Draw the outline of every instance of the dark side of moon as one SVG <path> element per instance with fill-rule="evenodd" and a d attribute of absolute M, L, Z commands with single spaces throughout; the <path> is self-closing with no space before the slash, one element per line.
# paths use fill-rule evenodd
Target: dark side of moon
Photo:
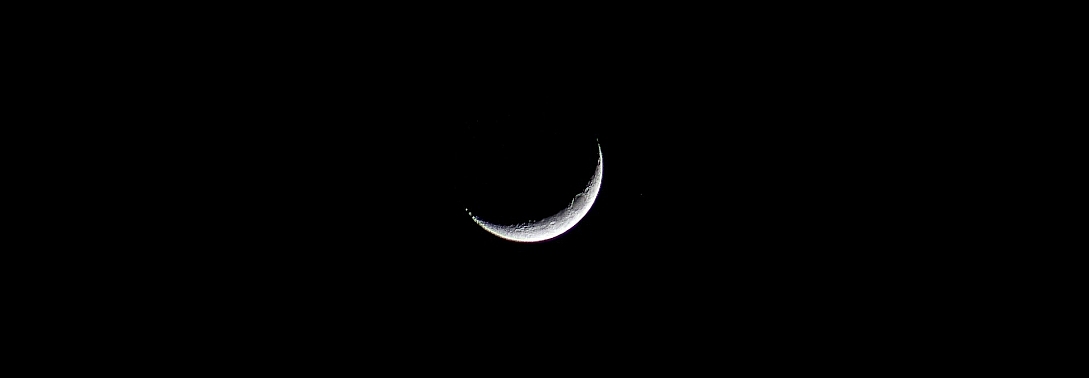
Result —
<path fill-rule="evenodd" d="M 603 169 L 602 154 L 597 140 L 587 136 L 544 133 L 537 135 L 490 133 L 483 135 L 475 135 L 464 151 L 462 165 L 467 168 L 460 184 L 465 199 L 468 216 L 485 230 L 504 239 L 527 242 L 547 240 L 558 236 L 574 226 L 590 209 L 599 191 Z"/>

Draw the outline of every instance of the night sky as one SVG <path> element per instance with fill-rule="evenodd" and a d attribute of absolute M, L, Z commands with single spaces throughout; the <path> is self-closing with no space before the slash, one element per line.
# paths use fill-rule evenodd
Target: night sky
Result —
<path fill-rule="evenodd" d="M 508 106 L 509 102 L 428 109 L 401 107 L 363 114 L 322 101 L 297 102 L 285 109 L 275 109 L 269 124 L 208 131 L 195 158 L 177 162 L 200 180 L 181 181 L 176 204 L 186 220 L 206 216 L 202 222 L 184 223 L 194 237 L 181 242 L 218 244 L 241 251 L 220 256 L 244 265 L 256 256 L 273 265 L 350 271 L 359 265 L 390 272 L 432 267 L 431 278 L 475 271 L 532 272 L 577 269 L 624 274 L 647 270 L 670 275 L 674 270 L 739 269 L 751 262 L 759 269 L 772 269 L 780 258 L 798 266 L 826 262 L 811 250 L 867 240 L 868 235 L 851 233 L 864 225 L 867 208 L 858 204 L 874 183 L 859 179 L 875 166 L 843 156 L 837 131 L 788 122 L 805 119 L 805 108 L 791 110 L 797 115 L 785 115 L 741 97 L 724 98 L 718 107 L 690 95 L 677 98 L 619 97 L 611 101 L 559 101 Z M 561 210 L 593 175 L 598 142 L 604 155 L 601 192 L 586 217 L 566 234 L 540 243 L 515 243 L 495 237 L 472 222 L 465 208 L 496 224 L 543 218 Z M 322 123 L 304 127 L 292 123 L 310 114 Z"/>
<path fill-rule="evenodd" d="M 659 102 L 619 101 L 562 106 L 480 106 L 431 112 L 391 111 L 364 116 L 348 112 L 324 117 L 353 121 L 302 128 L 286 125 L 242 135 L 211 156 L 227 159 L 202 160 L 185 190 L 174 188 L 174 229 L 142 236 L 173 251 L 154 257 L 164 270 L 199 276 L 197 285 L 223 301 L 300 302 L 342 318 L 377 311 L 417 324 L 449 324 L 444 322 L 515 326 L 524 319 L 546 317 L 597 327 L 624 338 L 634 316 L 711 317 L 712 308 L 729 304 L 737 317 L 767 323 L 827 302 L 838 293 L 870 290 L 861 284 L 902 269 L 894 263 L 904 248 L 874 213 L 884 211 L 866 190 L 880 184 L 861 179 L 874 165 L 866 162 L 841 165 L 828 135 L 770 120 L 764 110 L 725 103 L 720 107 L 694 107 L 686 99 Z M 604 154 L 601 192 L 586 217 L 566 234 L 540 243 L 515 243 L 490 235 L 469 218 L 465 207 L 494 222 L 536 218 L 558 212 L 591 177 L 598 141 Z M 384 127 L 364 127 L 360 120 Z"/>
<path fill-rule="evenodd" d="M 39 212 L 79 231 L 45 237 L 75 241 L 62 263 L 117 288 L 90 290 L 88 299 L 111 295 L 137 310 L 118 318 L 168 316 L 154 326 L 212 333 L 202 344 L 239 329 L 280 341 L 282 328 L 363 344 L 375 333 L 390 335 L 381 350 L 424 345 L 458 351 L 487 330 L 490 346 L 522 353 L 508 346 L 548 339 L 560 345 L 583 344 L 582 356 L 597 357 L 595 339 L 646 349 L 689 345 L 710 354 L 704 343 L 747 338 L 736 350 L 800 339 L 816 344 L 840 337 L 840 329 L 906 311 L 901 300 L 933 277 L 957 271 L 946 249 L 968 247 L 939 241 L 968 227 L 962 202 L 976 193 L 952 187 L 979 159 L 948 168 L 940 152 L 976 142 L 947 132 L 950 121 L 928 108 L 957 106 L 964 99 L 938 96 L 942 82 L 921 67 L 942 70 L 947 59 L 911 61 L 899 46 L 867 27 L 815 33 L 836 23 L 799 9 L 791 19 L 776 9 L 761 20 L 743 12 L 706 12 L 707 20 L 692 20 L 690 9 L 662 24 L 655 7 L 648 18 L 604 11 L 585 33 L 551 20 L 526 35 L 454 17 L 455 26 L 428 30 L 408 22 L 384 25 L 357 17 L 386 18 L 386 13 L 322 11 L 307 24 L 295 24 L 296 17 L 226 17 L 227 27 L 255 18 L 274 25 L 217 29 L 183 19 L 169 37 L 121 27 L 119 35 L 145 38 L 130 44 L 121 38 L 92 39 L 89 51 L 57 60 L 87 65 L 78 82 L 61 77 L 58 92 L 80 104 L 43 111 L 77 118 L 76 122 L 41 120 L 48 139 L 79 147 L 41 175 L 64 178 L 53 190 L 61 209 Z M 538 243 L 517 243 L 495 237 L 473 222 L 466 209 L 494 224 L 539 219 L 561 211 L 592 177 L 599 143 L 604 158 L 601 191 L 586 217 L 562 236 Z M 79 307 L 63 313 L 117 312 Z M 910 330 L 899 321 L 881 325 Z M 919 29 L 914 19 L 901 33 Z M 630 25 L 608 26 L 616 18 Z"/>

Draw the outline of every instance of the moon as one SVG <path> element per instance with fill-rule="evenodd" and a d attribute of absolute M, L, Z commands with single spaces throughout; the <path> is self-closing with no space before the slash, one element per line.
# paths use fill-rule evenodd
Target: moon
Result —
<path fill-rule="evenodd" d="M 465 209 L 474 222 L 490 233 L 501 238 L 517 242 L 538 242 L 554 238 L 566 232 L 572 228 L 587 214 L 594 203 L 599 192 L 602 180 L 603 161 L 600 143 L 597 144 L 599 154 L 594 174 L 583 191 L 575 195 L 568 206 L 557 213 L 544 219 L 508 225 L 494 224 L 473 215 L 471 211 Z"/>

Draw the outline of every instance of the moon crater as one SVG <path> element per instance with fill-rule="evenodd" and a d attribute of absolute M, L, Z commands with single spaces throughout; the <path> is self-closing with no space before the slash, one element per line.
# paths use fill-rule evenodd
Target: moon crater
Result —
<path fill-rule="evenodd" d="M 538 220 L 533 220 L 511 224 L 496 224 L 480 218 L 467 209 L 466 210 L 473 221 L 489 233 L 504 239 L 519 242 L 537 242 L 554 238 L 566 232 L 575 226 L 589 211 L 596 199 L 602 182 L 603 160 L 600 143 L 597 143 L 598 157 L 594 173 L 582 192 L 576 194 L 566 208 L 548 217 Z"/>

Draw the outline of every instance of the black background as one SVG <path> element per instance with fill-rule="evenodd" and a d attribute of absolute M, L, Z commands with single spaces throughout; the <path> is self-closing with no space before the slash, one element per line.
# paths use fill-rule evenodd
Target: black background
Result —
<path fill-rule="evenodd" d="M 227 114 L 251 121 L 209 127 L 170 143 L 178 149 L 172 166 L 164 170 L 157 161 L 148 170 L 163 180 L 153 203 L 167 203 L 167 223 L 140 226 L 157 229 L 146 242 L 175 247 L 185 263 L 164 265 L 214 273 L 215 279 L 311 286 L 334 297 L 368 282 L 386 282 L 406 293 L 432 293 L 456 287 L 478 293 L 519 296 L 538 290 L 556 290 L 591 301 L 595 291 L 611 287 L 613 297 L 637 300 L 653 287 L 670 297 L 700 296 L 722 285 L 755 285 L 745 295 L 781 294 L 826 285 L 851 285 L 898 268 L 895 262 L 906 238 L 896 213 L 905 197 L 882 197 L 896 164 L 871 151 L 882 148 L 888 134 L 843 121 L 866 113 L 821 99 L 759 98 L 764 82 L 731 87 L 721 99 L 684 85 L 655 85 L 636 94 L 603 90 L 590 99 L 578 96 L 577 87 L 553 86 L 514 101 L 478 94 L 456 105 L 426 100 L 385 109 L 323 101 L 327 96 L 245 101 L 206 115 L 211 120 Z M 513 243 L 491 235 L 472 222 L 465 208 L 498 221 L 538 218 L 559 210 L 591 178 L 597 142 L 601 143 L 604 171 L 600 195 L 587 216 L 567 234 L 541 243 Z M 543 81 L 529 80 L 516 84 L 532 89 Z M 161 217 L 165 210 L 153 208 L 144 210 Z"/>
<path fill-rule="evenodd" d="M 916 181 L 935 144 L 958 142 L 932 123 L 931 107 L 946 106 L 927 83 L 926 62 L 899 55 L 894 34 L 867 34 L 862 27 L 811 33 L 821 22 L 793 24 L 772 11 L 771 22 L 678 21 L 664 24 L 629 21 L 640 26 L 562 38 L 548 34 L 501 39 L 496 28 L 457 37 L 321 20 L 321 27 L 253 29 L 199 36 L 144 33 L 141 41 L 76 53 L 88 74 L 67 83 L 83 91 L 64 94 L 94 100 L 62 112 L 101 126 L 61 133 L 61 138 L 86 149 L 88 158 L 66 161 L 77 200 L 63 221 L 87 231 L 68 239 L 108 251 L 76 257 L 72 266 L 109 266 L 94 273 L 137 295 L 150 310 L 263 333 L 279 319 L 335 331 L 391 328 L 406 334 L 452 335 L 447 340 L 469 340 L 477 329 L 519 329 L 510 339 L 535 334 L 586 335 L 619 342 L 722 331 L 774 343 L 767 335 L 835 332 L 829 324 L 858 323 L 906 310 L 889 300 L 928 280 L 914 275 L 920 265 L 939 276 L 947 258 L 934 250 L 936 234 L 957 232 L 956 220 L 934 224 L 930 196 L 949 189 L 938 181 Z M 542 243 L 514 243 L 493 237 L 471 221 L 465 208 L 499 219 L 532 218 L 558 210 L 591 176 L 597 142 L 601 145 L 604 169 L 600 194 L 587 216 L 568 233 Z"/>
<path fill-rule="evenodd" d="M 871 91 L 870 76 L 794 51 L 773 54 L 756 45 L 725 47 L 713 55 L 696 42 L 686 48 L 670 45 L 672 53 L 652 58 L 635 46 L 600 52 L 586 48 L 558 55 L 523 48 L 477 56 L 470 52 L 395 57 L 392 61 L 365 62 L 366 53 L 345 57 L 314 54 L 276 60 L 253 51 L 195 56 L 229 63 L 196 65 L 186 61 L 147 67 L 151 83 L 121 89 L 124 105 L 136 108 L 124 121 L 162 125 L 118 134 L 117 138 L 140 138 L 130 145 L 154 158 L 129 160 L 150 177 L 140 183 L 154 190 L 136 192 L 179 213 L 149 208 L 145 212 L 173 219 L 161 230 L 189 248 L 236 249 L 230 253 L 210 252 L 208 265 L 266 263 L 288 270 L 302 266 L 348 273 L 357 266 L 390 266 L 387 272 L 412 272 L 419 266 L 436 266 L 420 277 L 458 276 L 466 272 L 540 273 L 562 269 L 583 269 L 597 276 L 647 270 L 684 276 L 710 275 L 717 268 L 756 272 L 797 265 L 798 272 L 775 273 L 781 277 L 807 277 L 818 266 L 834 267 L 883 229 L 870 219 L 903 198 L 880 197 L 880 191 L 899 185 L 891 175 L 909 155 L 895 156 L 909 119 L 897 98 Z M 526 213 L 490 214 L 504 220 L 545 215 L 571 198 L 590 176 L 597 140 L 605 156 L 602 194 L 586 218 L 567 234 L 545 243 L 521 244 L 498 240 L 475 225 L 464 211 L 474 206 L 524 208 Z M 143 89 L 148 86 L 171 89 L 161 97 Z"/>

